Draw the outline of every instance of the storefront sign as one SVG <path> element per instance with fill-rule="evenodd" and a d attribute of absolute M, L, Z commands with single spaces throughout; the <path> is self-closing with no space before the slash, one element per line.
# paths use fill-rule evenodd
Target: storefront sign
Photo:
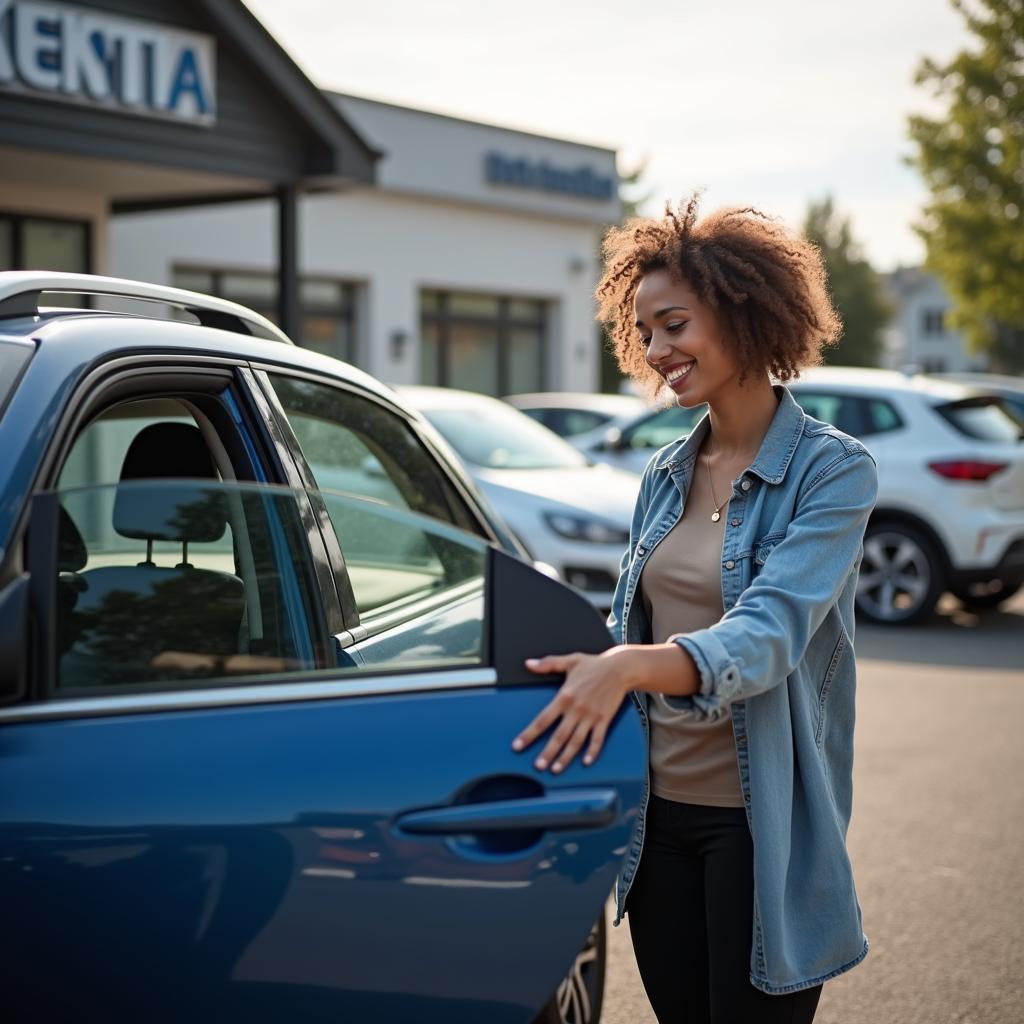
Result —
<path fill-rule="evenodd" d="M 10 0 L 0 0 L 0 90 L 87 104 L 112 110 L 208 125 L 214 123 L 216 112 L 215 75 L 215 40 L 210 36 L 64 4 Z"/>
<path fill-rule="evenodd" d="M 577 198 L 600 200 L 610 200 L 615 194 L 615 180 L 610 176 L 602 174 L 585 165 L 574 168 L 568 168 L 555 166 L 546 161 L 535 162 L 521 158 L 508 157 L 498 153 L 489 153 L 485 159 L 486 180 L 490 183 L 573 196 Z"/>

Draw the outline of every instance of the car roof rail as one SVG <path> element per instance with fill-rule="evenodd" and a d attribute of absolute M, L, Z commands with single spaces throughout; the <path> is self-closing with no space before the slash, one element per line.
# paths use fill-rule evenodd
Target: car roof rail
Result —
<path fill-rule="evenodd" d="M 194 316 L 201 325 L 288 344 L 294 344 L 281 329 L 267 318 L 244 306 L 227 300 L 173 287 L 117 278 L 85 274 L 38 271 L 10 271 L 0 273 L 0 318 L 34 316 L 40 314 L 40 298 L 43 293 L 78 294 L 123 298 L 159 303 L 182 309 Z"/>

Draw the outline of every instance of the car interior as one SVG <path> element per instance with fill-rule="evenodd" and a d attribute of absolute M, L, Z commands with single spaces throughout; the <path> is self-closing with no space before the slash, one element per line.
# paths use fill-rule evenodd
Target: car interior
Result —
<path fill-rule="evenodd" d="M 288 545 L 288 521 L 297 519 L 280 495 L 259 497 L 249 485 L 235 485 L 224 477 L 234 473 L 222 450 L 218 461 L 195 417 L 177 400 L 126 403 L 105 412 L 80 433 L 60 476 L 58 554 L 57 619 L 59 689 L 68 689 L 314 667 L 300 600 L 290 599 L 279 576 L 287 563 L 293 575 L 302 561 L 295 544 Z M 109 467 L 128 439 L 115 484 L 109 482 Z M 153 421 L 153 412 L 175 416 Z M 100 482 L 85 487 L 83 477 Z"/>

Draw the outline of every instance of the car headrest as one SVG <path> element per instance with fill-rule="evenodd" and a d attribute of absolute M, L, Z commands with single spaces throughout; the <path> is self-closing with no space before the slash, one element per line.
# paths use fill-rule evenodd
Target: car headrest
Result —
<path fill-rule="evenodd" d="M 85 544 L 80 532 L 71 516 L 63 506 L 59 506 L 58 545 L 58 572 L 78 572 L 87 564 L 87 552 Z"/>
<path fill-rule="evenodd" d="M 122 536 L 136 539 L 199 542 L 215 542 L 223 535 L 226 523 L 226 508 L 223 493 L 194 484 L 196 480 L 219 481 L 216 468 L 200 430 L 192 424 L 167 422 L 148 425 L 136 435 L 125 456 L 114 504 L 113 527 Z M 171 482 L 137 487 L 120 486 L 131 482 L 152 480 Z"/>

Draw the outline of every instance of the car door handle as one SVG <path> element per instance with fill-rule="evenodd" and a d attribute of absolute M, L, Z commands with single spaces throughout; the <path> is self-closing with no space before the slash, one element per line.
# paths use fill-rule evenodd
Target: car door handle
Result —
<path fill-rule="evenodd" d="M 451 835 L 510 830 L 567 830 L 599 828 L 609 824 L 618 816 L 620 801 L 618 792 L 613 789 L 569 789 L 533 797 L 455 805 L 410 812 L 398 819 L 397 826 L 406 833 L 422 835 Z"/>

